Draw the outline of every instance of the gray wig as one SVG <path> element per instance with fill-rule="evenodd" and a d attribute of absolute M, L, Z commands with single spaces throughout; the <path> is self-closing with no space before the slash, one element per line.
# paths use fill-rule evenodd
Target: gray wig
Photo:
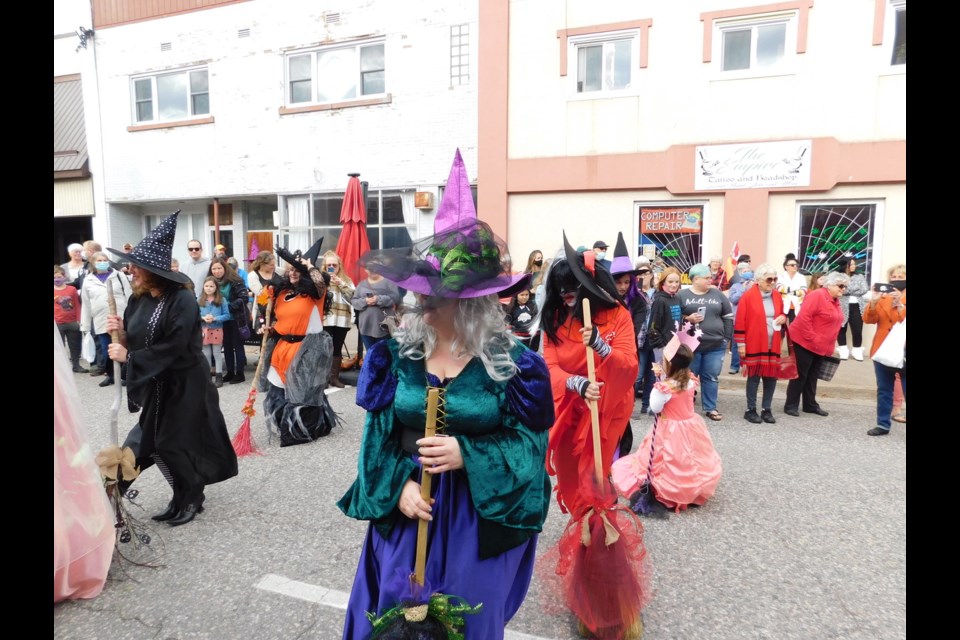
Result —
<path fill-rule="evenodd" d="M 516 345 L 506 323 L 502 308 L 496 294 L 481 297 L 459 299 L 454 325 L 456 336 L 452 348 L 456 353 L 480 358 L 489 376 L 496 381 L 504 381 L 510 379 L 519 370 L 508 352 Z M 399 344 L 399 356 L 415 360 L 429 358 L 437 344 L 436 332 L 423 321 L 422 309 L 417 307 L 404 314 L 401 325 L 395 336 Z"/>
<path fill-rule="evenodd" d="M 770 276 L 777 277 L 778 273 L 775 267 L 769 263 L 762 263 L 753 270 L 755 280 L 760 280 L 761 278 Z"/>
<path fill-rule="evenodd" d="M 838 272 L 830 272 L 824 278 L 822 287 L 827 287 L 832 285 L 843 284 L 849 285 L 850 279 L 848 275 Z"/>

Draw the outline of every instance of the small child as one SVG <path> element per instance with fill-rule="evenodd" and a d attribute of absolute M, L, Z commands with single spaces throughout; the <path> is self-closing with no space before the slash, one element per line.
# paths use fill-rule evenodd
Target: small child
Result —
<path fill-rule="evenodd" d="M 514 335 L 525 345 L 533 350 L 537 350 L 538 346 L 534 341 L 538 337 L 534 323 L 538 310 L 536 303 L 532 301 L 530 291 L 525 289 L 515 294 L 509 311 L 507 320 L 512 329 Z"/>
<path fill-rule="evenodd" d="M 703 505 L 714 493 L 722 472 L 721 461 L 703 421 L 694 409 L 694 393 L 699 385 L 697 378 L 688 370 L 694 355 L 688 346 L 681 344 L 671 359 L 664 356 L 665 378 L 656 383 L 651 393 L 650 410 L 660 415 L 636 452 L 614 462 L 611 471 L 613 482 L 619 492 L 633 502 L 649 476 L 652 494 L 660 504 L 679 513 L 689 505 Z M 655 451 L 651 458 L 651 445 Z"/>
<path fill-rule="evenodd" d="M 80 364 L 82 337 L 80 329 L 80 299 L 77 289 L 71 285 L 67 284 L 67 275 L 65 269 L 59 265 L 54 265 L 54 319 L 62 339 L 66 339 L 69 349 L 72 371 L 76 373 L 89 373 L 87 369 Z"/>
<path fill-rule="evenodd" d="M 204 281 L 200 307 L 199 312 L 202 320 L 203 346 L 204 355 L 208 362 L 212 356 L 215 362 L 215 386 L 219 389 L 223 384 L 223 367 L 224 361 L 221 349 L 224 340 L 223 329 L 223 323 L 231 319 L 231 316 L 228 303 L 224 300 L 217 282 L 213 276 L 208 276 Z"/>

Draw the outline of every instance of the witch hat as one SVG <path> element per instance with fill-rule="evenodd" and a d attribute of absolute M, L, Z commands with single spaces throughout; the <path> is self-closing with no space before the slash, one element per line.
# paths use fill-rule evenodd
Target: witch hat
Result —
<path fill-rule="evenodd" d="M 570 244 L 564 230 L 563 239 L 565 256 L 571 270 L 578 281 L 591 293 L 597 298 L 612 304 L 617 304 L 617 300 L 607 291 L 598 284 L 596 280 L 598 276 L 612 278 L 606 268 L 596 259 L 594 250 L 586 250 L 578 253 Z"/>
<path fill-rule="evenodd" d="M 107 250 L 125 261 L 172 281 L 184 284 L 189 284 L 193 281 L 184 273 L 171 270 L 173 241 L 176 233 L 178 217 L 181 210 L 179 209 L 162 221 L 141 240 L 130 253 L 126 253 L 121 250 L 107 248 Z"/>
<path fill-rule="evenodd" d="M 618 232 L 618 237 L 616 246 L 614 252 L 614 258 L 611 264 L 610 272 L 614 277 L 625 274 L 637 275 L 637 271 L 632 264 L 622 232 Z"/>
<path fill-rule="evenodd" d="M 320 254 L 320 249 L 324 239 L 322 236 L 305 252 L 298 250 L 291 253 L 287 248 L 279 248 L 275 251 L 283 260 L 299 271 L 304 274 L 308 273 L 308 268 L 300 262 L 301 258 L 309 259 L 311 263 L 314 267 L 319 268 L 318 261 Z"/>
<path fill-rule="evenodd" d="M 477 213 L 473 198 L 471 186 L 459 148 L 457 148 L 439 207 L 434 222 L 434 233 L 439 234 L 454 226 L 466 219 L 477 219 Z"/>

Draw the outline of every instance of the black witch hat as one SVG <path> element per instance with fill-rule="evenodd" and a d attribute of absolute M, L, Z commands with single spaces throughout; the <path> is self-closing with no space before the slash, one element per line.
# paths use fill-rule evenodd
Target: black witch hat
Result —
<path fill-rule="evenodd" d="M 308 259 L 314 267 L 321 268 L 318 262 L 321 246 L 325 237 L 321 237 L 305 252 L 298 250 L 291 253 L 288 248 L 279 248 L 275 251 L 283 260 L 305 275 L 309 269 L 299 261 L 302 259 Z"/>
<path fill-rule="evenodd" d="M 191 284 L 192 280 L 184 273 L 171 270 L 173 241 L 176 233 L 178 217 L 181 210 L 178 209 L 159 224 L 128 253 L 107 247 L 108 252 L 113 253 L 124 261 L 137 266 L 169 280 L 183 284 Z"/>
<path fill-rule="evenodd" d="M 601 278 L 611 281 L 607 284 L 613 286 L 612 277 L 608 270 L 597 260 L 593 250 L 586 250 L 578 253 L 570 244 L 564 230 L 563 234 L 564 250 L 566 258 L 572 272 L 581 285 L 597 298 L 614 305 L 618 302 L 610 293 L 598 284 L 597 279 Z"/>

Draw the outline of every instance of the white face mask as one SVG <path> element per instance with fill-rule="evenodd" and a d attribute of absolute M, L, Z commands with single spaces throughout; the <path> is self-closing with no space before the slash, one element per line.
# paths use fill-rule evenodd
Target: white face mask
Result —
<path fill-rule="evenodd" d="M 595 257 L 597 260 L 601 260 L 605 259 L 606 253 L 605 251 L 595 251 Z"/>

